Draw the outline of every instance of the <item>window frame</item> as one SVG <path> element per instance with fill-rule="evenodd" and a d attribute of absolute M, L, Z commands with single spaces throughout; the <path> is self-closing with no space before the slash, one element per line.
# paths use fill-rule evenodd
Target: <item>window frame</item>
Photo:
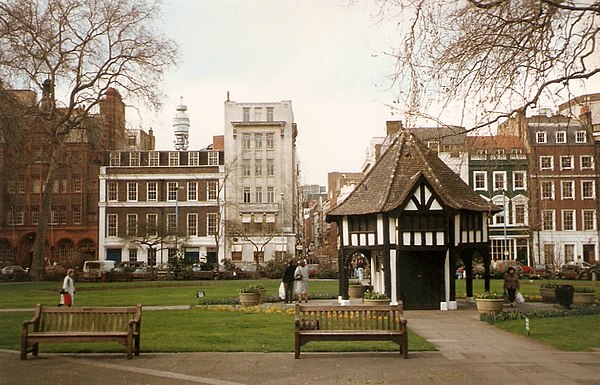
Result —
<path fill-rule="evenodd" d="M 571 180 L 563 180 L 559 183 L 561 183 L 561 200 L 574 200 L 575 198 L 575 181 Z M 565 188 L 566 184 L 570 186 L 570 196 L 565 195 Z"/>
<path fill-rule="evenodd" d="M 527 189 L 527 172 L 525 171 L 513 171 L 513 191 L 526 191 Z M 521 174 L 522 178 L 522 186 L 517 186 L 517 180 L 516 176 Z"/>
<path fill-rule="evenodd" d="M 584 200 L 594 199 L 596 198 L 595 189 L 595 180 L 582 180 L 581 183 L 581 199 Z M 586 186 L 588 185 L 589 183 L 590 185 L 589 191 L 586 190 L 588 190 Z M 592 193 L 587 195 L 586 194 L 587 192 Z"/>
<path fill-rule="evenodd" d="M 565 209 L 561 210 L 561 223 L 562 231 L 576 231 L 576 217 L 575 210 L 573 209 Z M 567 218 L 570 214 L 571 218 Z"/>
<path fill-rule="evenodd" d="M 575 132 L 575 143 L 579 144 L 583 144 L 587 143 L 587 132 L 584 130 L 580 130 Z"/>
<path fill-rule="evenodd" d="M 539 157 L 539 169 L 542 170 L 553 170 L 554 168 L 554 157 L 552 156 L 547 155 L 543 155 Z M 549 160 L 549 166 L 545 167 L 544 165 L 544 161 L 546 160 Z"/>
<path fill-rule="evenodd" d="M 505 171 L 493 171 L 493 191 L 506 191 L 507 189 L 507 172 Z M 501 182 L 501 188 L 498 188 L 498 182 Z"/>
<path fill-rule="evenodd" d="M 473 185 L 474 191 L 488 191 L 487 180 L 488 173 L 485 171 L 473 171 Z M 478 177 L 483 177 L 483 187 L 478 187 Z"/>
<path fill-rule="evenodd" d="M 542 231 L 555 231 L 556 227 L 556 225 L 555 210 L 549 209 L 551 210 L 541 210 L 540 214 L 541 216 L 541 225 Z M 545 215 L 549 215 L 548 219 Z M 547 225 L 549 224 L 550 226 Z"/>
<path fill-rule="evenodd" d="M 555 198 L 555 190 L 554 181 L 541 181 L 540 184 L 540 199 L 543 200 L 554 200 Z M 550 186 L 550 190 L 549 191 L 545 191 L 545 186 Z M 549 196 L 545 196 L 545 192 L 549 192 Z"/>
<path fill-rule="evenodd" d="M 136 182 L 127 182 L 127 202 L 138 202 L 138 183 Z"/>
<path fill-rule="evenodd" d="M 536 143 L 540 143 L 543 144 L 547 143 L 547 132 L 545 131 L 536 131 Z"/>
<path fill-rule="evenodd" d="M 560 156 L 559 160 L 560 164 L 560 170 L 573 170 L 574 168 L 574 157 L 569 155 L 570 156 Z M 565 166 L 564 161 L 568 161 L 568 165 L 566 165 Z"/>
<path fill-rule="evenodd" d="M 158 182 L 147 182 L 146 190 L 146 200 L 149 201 L 158 201 Z"/>

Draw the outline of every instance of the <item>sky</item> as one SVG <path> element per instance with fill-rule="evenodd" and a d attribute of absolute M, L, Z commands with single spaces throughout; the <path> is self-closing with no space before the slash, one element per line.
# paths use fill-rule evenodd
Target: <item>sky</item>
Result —
<path fill-rule="evenodd" d="M 344 0 L 164 0 L 162 24 L 165 34 L 180 46 L 180 64 L 166 73 L 162 88 L 167 97 L 163 109 L 156 115 L 144 117 L 144 125 L 152 127 L 157 140 L 156 149 L 173 149 L 172 121 L 181 97 L 190 117 L 189 149 L 199 149 L 211 144 L 213 135 L 222 135 L 224 128 L 224 104 L 229 90 L 231 100 L 238 102 L 276 102 L 291 99 L 295 121 L 298 126 L 297 150 L 301 171 L 301 183 L 326 185 L 327 173 L 332 171 L 351 172 L 360 171 L 369 141 L 376 136 L 385 136 L 385 121 L 395 119 L 388 105 L 393 98 L 387 78 L 394 70 L 394 60 L 382 52 L 390 50 L 394 42 L 393 24 L 378 23 L 374 14 L 377 10 L 372 4 Z"/>

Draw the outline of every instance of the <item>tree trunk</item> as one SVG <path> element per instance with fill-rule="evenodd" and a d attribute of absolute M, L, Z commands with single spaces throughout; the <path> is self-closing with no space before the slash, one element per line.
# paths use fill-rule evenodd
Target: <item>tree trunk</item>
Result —
<path fill-rule="evenodd" d="M 49 164 L 46 179 L 43 187 L 42 200 L 42 204 L 40 210 L 40 215 L 36 229 L 36 233 L 33 248 L 33 252 L 31 264 L 30 275 L 32 281 L 40 281 L 44 279 L 45 256 L 47 251 L 45 250 L 47 229 L 51 210 L 53 188 L 53 184 L 55 177 L 55 173 L 58 166 L 54 152 L 49 158 Z"/>

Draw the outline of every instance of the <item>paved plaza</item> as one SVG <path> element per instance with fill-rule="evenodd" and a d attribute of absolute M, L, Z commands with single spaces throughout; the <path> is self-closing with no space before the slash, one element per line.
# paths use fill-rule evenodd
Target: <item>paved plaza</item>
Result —
<path fill-rule="evenodd" d="M 127 361 L 124 354 L 93 355 L 89 354 L 72 355 L 46 354 L 22 362 L 17 351 L 0 351 L 0 385 L 44 385 L 82 385 L 121 384 L 170 385 L 207 384 L 221 385 L 278 384 L 290 385 L 303 384 L 343 385 L 440 384 L 523 385 L 527 384 L 562 385 L 600 385 L 600 349 L 589 352 L 565 352 L 543 343 L 521 336 L 515 335 L 479 321 L 475 306 L 461 302 L 457 311 L 405 311 L 409 327 L 439 348 L 437 352 L 410 352 L 409 359 L 403 360 L 398 353 L 303 353 L 299 360 L 294 359 L 294 353 L 190 353 L 173 354 L 144 353 L 142 331 L 142 356 Z M 525 306 L 547 306 L 540 303 Z"/>

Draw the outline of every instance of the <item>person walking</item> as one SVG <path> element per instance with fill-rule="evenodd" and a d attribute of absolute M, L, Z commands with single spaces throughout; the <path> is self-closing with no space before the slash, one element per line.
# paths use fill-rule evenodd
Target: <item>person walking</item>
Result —
<path fill-rule="evenodd" d="M 294 274 L 294 278 L 296 282 L 296 293 L 298 296 L 298 300 L 301 304 L 303 297 L 306 303 L 308 301 L 308 294 L 309 278 L 309 274 L 308 267 L 306 267 L 306 260 L 300 260 L 298 265 L 295 270 Z"/>
<path fill-rule="evenodd" d="M 74 278 L 75 273 L 74 269 L 69 269 L 63 281 L 63 285 L 61 291 L 61 298 L 59 306 L 72 306 L 74 303 L 74 296 L 75 290 L 73 276 Z"/>
<path fill-rule="evenodd" d="M 509 267 L 504 277 L 504 282 L 503 289 L 507 292 L 508 296 L 509 304 L 514 308 L 514 304 L 517 290 L 521 289 L 520 288 L 520 283 L 514 267 Z"/>
<path fill-rule="evenodd" d="M 282 281 L 284 285 L 285 291 L 285 303 L 292 303 L 294 298 L 293 294 L 294 290 L 294 280 L 295 280 L 294 276 L 296 268 L 297 267 L 294 260 L 290 260 L 284 270 Z"/>
<path fill-rule="evenodd" d="M 362 256 L 360 257 L 359 257 L 356 263 L 357 278 L 361 284 L 364 277 L 365 261 L 365 260 Z"/>

